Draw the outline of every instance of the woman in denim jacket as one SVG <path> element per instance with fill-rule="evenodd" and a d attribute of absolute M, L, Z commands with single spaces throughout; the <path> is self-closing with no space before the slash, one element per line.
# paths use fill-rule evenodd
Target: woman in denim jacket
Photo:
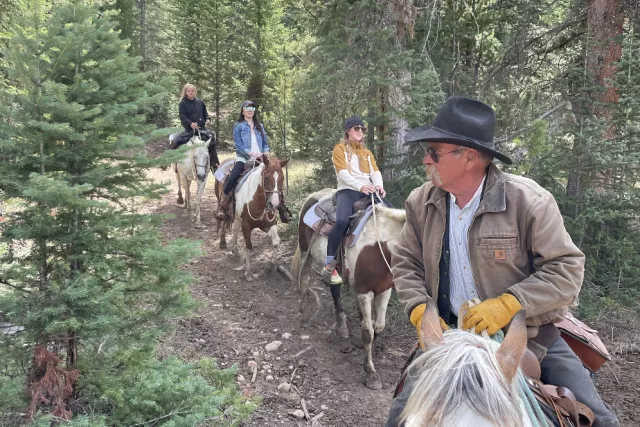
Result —
<path fill-rule="evenodd" d="M 217 217 L 222 220 L 226 217 L 228 208 L 231 200 L 230 194 L 233 190 L 241 173 L 244 169 L 245 163 L 250 160 L 254 160 L 260 157 L 265 153 L 270 152 L 267 135 L 259 119 L 258 112 L 255 105 L 252 101 L 244 101 L 241 105 L 241 109 L 239 117 L 233 129 L 233 137 L 236 150 L 236 160 L 228 179 L 223 189 L 224 194 L 217 212 Z M 281 210 L 280 215 L 283 222 L 288 222 L 288 219 Z M 278 210 L 285 208 L 282 202 Z"/>

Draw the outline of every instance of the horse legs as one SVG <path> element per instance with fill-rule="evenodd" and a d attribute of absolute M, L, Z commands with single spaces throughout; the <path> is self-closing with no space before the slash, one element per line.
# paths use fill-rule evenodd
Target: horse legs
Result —
<path fill-rule="evenodd" d="M 202 228 L 200 212 L 201 212 L 201 200 L 206 184 L 207 177 L 202 181 L 197 181 L 197 192 L 195 198 L 195 228 Z"/>
<path fill-rule="evenodd" d="M 362 334 L 362 338 L 364 346 L 364 356 L 365 384 L 369 389 L 378 390 L 382 388 L 382 384 L 373 364 L 372 355 L 372 347 L 374 336 L 374 329 L 372 323 L 372 304 L 374 297 L 373 292 L 368 292 L 364 294 L 358 294 L 356 298 L 358 308 L 361 318 Z"/>
<path fill-rule="evenodd" d="M 231 239 L 232 257 L 236 259 L 240 258 L 237 241 L 239 230 L 241 226 L 241 219 L 235 219 L 232 225 L 232 234 Z"/>
<path fill-rule="evenodd" d="M 391 288 L 382 293 L 375 296 L 374 299 L 374 306 L 375 310 L 376 318 L 374 325 L 374 340 L 379 336 L 384 329 L 386 324 L 386 313 L 388 305 L 389 300 L 391 295 Z"/>
<path fill-rule="evenodd" d="M 178 193 L 177 204 L 182 205 L 184 202 L 182 195 L 181 184 L 182 184 L 181 181 L 180 174 L 177 170 L 176 172 L 176 176 L 178 185 Z"/>
<path fill-rule="evenodd" d="M 189 178 L 185 178 L 184 186 L 185 206 L 189 216 L 190 221 L 191 219 L 191 215 L 192 209 L 191 200 L 190 189 L 191 181 Z"/>
<path fill-rule="evenodd" d="M 302 322 L 310 322 L 318 315 L 320 308 L 320 299 L 318 294 L 314 290 L 310 288 L 310 273 L 312 260 L 310 253 L 304 252 L 298 248 L 299 254 L 299 262 L 300 264 L 297 271 L 297 275 L 294 279 L 294 283 L 297 284 L 300 297 L 299 313 L 303 316 Z M 307 319 L 303 318 L 306 311 L 305 304 L 309 296 L 313 296 L 315 300 L 315 313 Z M 295 275 L 296 268 L 292 268 Z"/>
<path fill-rule="evenodd" d="M 251 226 L 246 223 L 242 223 L 242 231 L 245 243 L 245 266 L 246 264 L 245 271 L 245 279 L 249 282 L 253 281 L 253 277 L 250 266 L 250 261 L 251 257 L 250 255 L 252 250 L 251 235 Z M 233 234 L 237 237 L 237 232 Z"/>
<path fill-rule="evenodd" d="M 280 240 L 277 230 L 277 225 L 272 225 L 269 229 L 268 234 L 272 241 L 273 251 L 272 255 L 271 260 L 272 273 L 276 273 L 277 269 L 277 258 Z"/>
<path fill-rule="evenodd" d="M 219 237 L 219 248 L 222 249 L 226 249 L 227 247 L 226 236 L 224 231 L 222 222 L 221 220 L 217 220 L 217 230 Z"/>
<path fill-rule="evenodd" d="M 345 339 L 349 338 L 349 334 L 346 321 L 346 315 L 345 315 L 341 301 L 341 289 L 342 285 L 331 285 L 330 288 L 331 294 L 334 302 L 334 306 L 336 321 L 336 332 L 338 336 Z"/>

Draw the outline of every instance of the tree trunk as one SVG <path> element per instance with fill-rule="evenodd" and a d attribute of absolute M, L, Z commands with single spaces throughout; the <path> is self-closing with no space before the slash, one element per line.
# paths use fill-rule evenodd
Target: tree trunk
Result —
<path fill-rule="evenodd" d="M 220 134 L 220 89 L 221 91 L 220 82 L 220 37 L 218 30 L 220 27 L 220 19 L 219 4 L 216 0 L 215 7 L 216 24 L 215 43 L 215 115 L 215 136 L 217 141 L 219 142 Z"/>
<path fill-rule="evenodd" d="M 140 55 L 142 58 L 140 65 L 141 70 L 144 71 L 146 67 L 147 58 L 146 39 L 147 34 L 146 21 L 146 12 L 147 4 L 146 0 L 135 0 L 140 12 L 139 23 L 140 24 L 139 35 Z"/>
<path fill-rule="evenodd" d="M 395 74 L 397 84 L 389 89 L 389 105 L 392 111 L 389 127 L 394 130 L 387 144 L 387 149 L 388 157 L 386 165 L 391 171 L 390 179 L 396 180 L 406 175 L 406 171 L 403 170 L 402 165 L 405 156 L 408 150 L 404 140 L 405 135 L 409 128 L 409 122 L 397 113 L 410 104 L 411 100 L 405 89 L 411 84 L 411 72 L 406 69 L 400 69 Z"/>
<path fill-rule="evenodd" d="M 618 102 L 619 96 L 612 81 L 617 71 L 617 63 L 621 58 L 622 49 L 619 39 L 623 32 L 624 16 L 620 0 L 589 0 L 587 11 L 587 46 L 584 52 L 585 56 L 585 65 L 589 76 L 593 78 L 593 85 L 600 89 L 592 92 L 590 96 L 591 101 L 589 106 L 579 105 L 574 105 L 574 111 L 577 119 L 581 126 L 587 114 L 602 119 L 609 119 L 612 115 L 612 106 Z M 568 196 L 573 197 L 576 201 L 576 206 L 573 213 L 577 216 L 580 212 L 580 201 L 584 192 L 590 183 L 585 183 L 585 172 L 579 163 L 583 149 L 579 134 L 573 149 L 573 155 L 578 161 L 568 177 L 566 192 Z M 612 139 L 615 129 L 612 125 L 606 128 L 602 136 L 603 140 Z"/>
<path fill-rule="evenodd" d="M 379 153 L 384 158 L 385 168 L 383 172 L 384 179 L 388 181 L 396 180 L 404 175 L 402 168 L 402 163 L 408 147 L 404 144 L 404 138 L 409 126 L 407 120 L 398 114 L 412 101 L 406 92 L 411 83 L 411 73 L 407 68 L 392 70 L 393 80 L 396 84 L 382 90 L 381 109 L 384 117 L 385 112 L 390 111 L 390 119 L 387 126 L 392 132 L 388 141 L 384 141 L 383 151 Z M 414 24 L 416 9 L 412 0 L 400 0 L 388 3 L 387 11 L 389 20 L 395 24 L 396 30 L 395 47 L 400 50 L 404 49 L 404 42 L 407 37 L 412 37 L 414 33 Z"/>

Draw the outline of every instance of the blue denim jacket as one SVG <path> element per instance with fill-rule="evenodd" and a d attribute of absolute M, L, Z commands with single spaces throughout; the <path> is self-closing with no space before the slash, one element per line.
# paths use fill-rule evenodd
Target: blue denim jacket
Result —
<path fill-rule="evenodd" d="M 233 131 L 233 137 L 237 155 L 245 159 L 248 159 L 251 146 L 251 129 L 249 123 L 243 121 L 235 124 Z M 256 127 L 255 132 L 258 145 L 261 149 L 262 153 L 271 151 L 270 150 L 265 130 L 263 125 L 262 127 L 263 132 L 261 132 Z M 264 140 L 263 138 L 263 134 L 264 132 Z"/>

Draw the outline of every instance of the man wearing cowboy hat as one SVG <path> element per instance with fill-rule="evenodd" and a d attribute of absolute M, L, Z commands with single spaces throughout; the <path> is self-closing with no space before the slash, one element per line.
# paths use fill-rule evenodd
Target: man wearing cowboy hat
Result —
<path fill-rule="evenodd" d="M 463 97 L 450 97 L 440 109 L 432 125 L 416 128 L 406 133 L 405 142 L 422 144 L 425 151 L 423 163 L 431 181 L 412 191 L 405 203 L 407 221 L 392 254 L 392 271 L 399 301 L 419 332 L 426 301 L 434 301 L 438 308 L 443 330 L 457 324 L 457 315 L 463 302 L 476 298 L 482 301 L 463 316 L 462 323 L 464 329 L 486 330 L 491 335 L 505 327 L 520 309 L 525 308 L 529 341 L 528 346 L 541 361 L 542 381 L 571 389 L 578 400 L 590 407 L 595 415 L 594 427 L 619 426 L 615 415 L 601 400 L 588 374 L 577 357 L 563 340 L 553 322 L 561 320 L 579 293 L 584 275 L 584 254 L 575 246 L 566 230 L 556 202 L 550 193 L 530 179 L 501 172 L 493 163 L 493 158 L 510 165 L 511 160 L 494 149 L 495 112 L 491 107 L 479 101 Z M 393 403 L 387 426 L 396 426 L 411 386 L 406 386 Z"/>

